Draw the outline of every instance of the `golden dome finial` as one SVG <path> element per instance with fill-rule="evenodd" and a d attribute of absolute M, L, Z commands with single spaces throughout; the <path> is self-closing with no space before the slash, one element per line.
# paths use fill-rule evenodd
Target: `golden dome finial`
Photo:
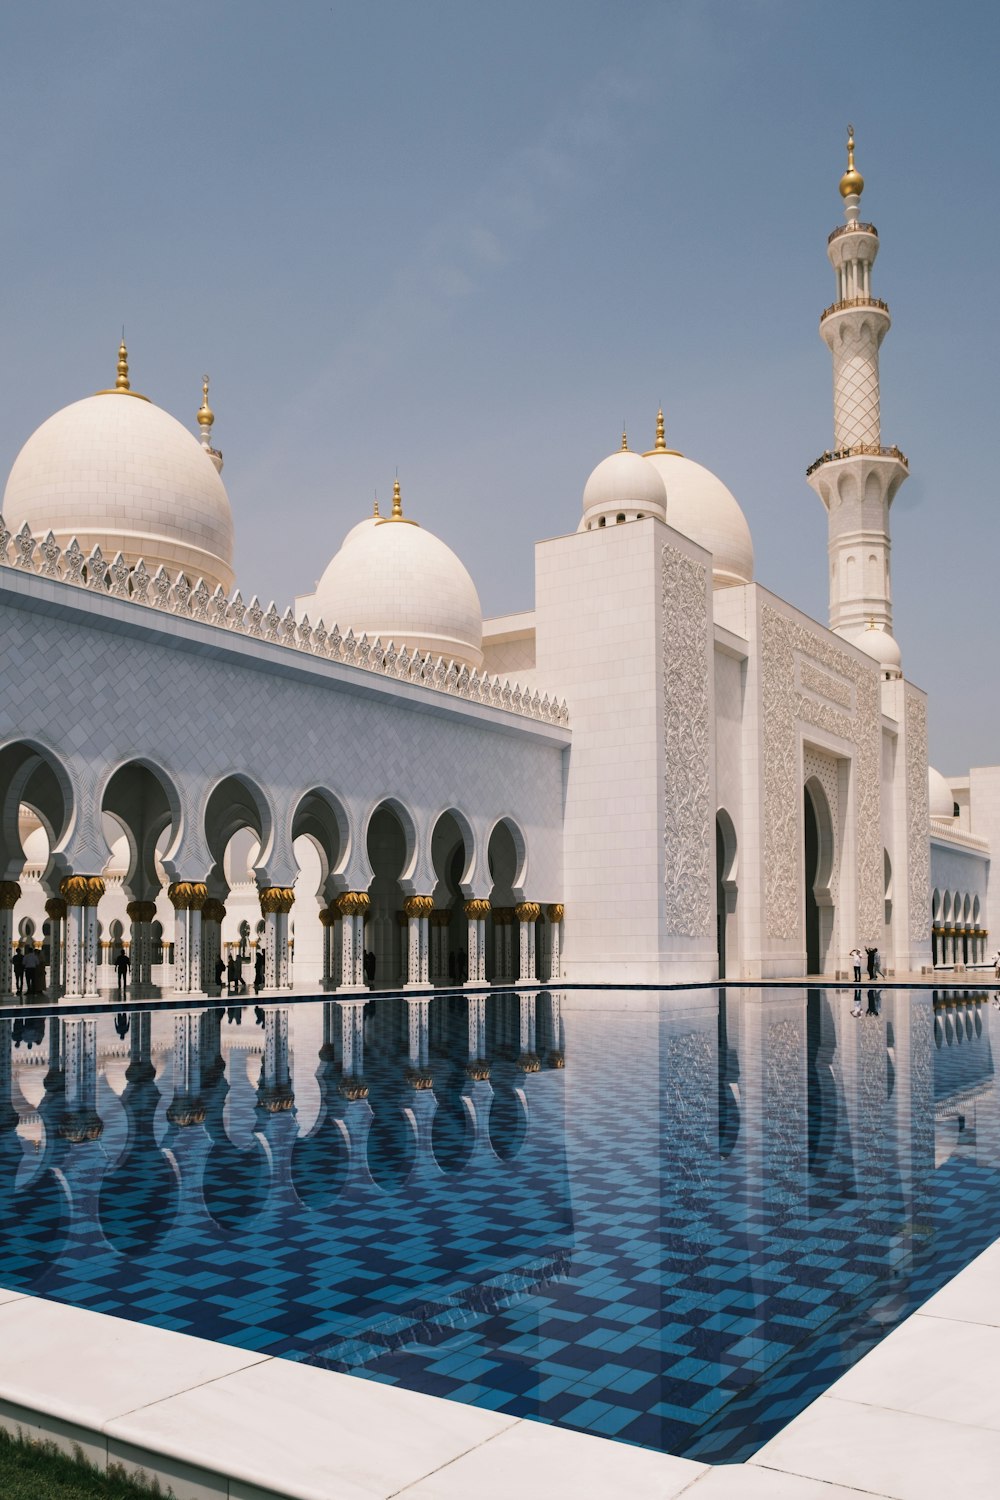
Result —
<path fill-rule="evenodd" d="M 666 451 L 665 432 L 665 422 L 662 407 L 657 412 L 656 429 L 656 437 L 653 451 L 662 452 Z"/>
<path fill-rule="evenodd" d="M 396 520 L 403 518 L 400 483 L 397 476 L 394 481 L 393 489 L 392 510 L 392 519 Z"/>
<path fill-rule="evenodd" d="M 847 169 L 840 180 L 839 188 L 841 195 L 845 198 L 851 195 L 860 196 L 863 191 L 864 185 L 864 178 L 855 167 L 854 157 L 855 141 L 853 124 L 848 124 L 847 160 Z"/>
<path fill-rule="evenodd" d="M 625 429 L 625 425 L 623 422 L 623 428 L 621 446 L 621 451 L 624 452 L 628 451 L 627 433 Z"/>
<path fill-rule="evenodd" d="M 117 375 L 115 385 L 115 390 L 130 391 L 130 386 L 128 366 L 128 357 L 123 328 L 122 338 L 118 352 Z"/>
<path fill-rule="evenodd" d="M 380 515 L 379 508 L 379 504 L 376 493 L 374 499 L 373 518 L 378 519 Z"/>
<path fill-rule="evenodd" d="M 210 439 L 210 430 L 214 422 L 214 414 L 208 403 L 209 377 L 207 373 L 203 378 L 203 400 L 197 414 L 197 420 L 203 431 L 204 439 Z"/>

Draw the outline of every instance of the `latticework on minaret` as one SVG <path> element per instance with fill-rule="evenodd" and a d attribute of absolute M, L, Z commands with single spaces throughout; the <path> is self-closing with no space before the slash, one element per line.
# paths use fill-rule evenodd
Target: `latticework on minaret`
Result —
<path fill-rule="evenodd" d="M 845 207 L 845 223 L 830 234 L 827 253 L 836 275 L 836 301 L 821 314 L 820 331 L 833 356 L 834 444 L 806 471 L 809 482 L 826 506 L 829 521 L 830 627 L 863 647 L 887 666 L 887 675 L 898 675 L 898 650 L 892 638 L 889 511 L 893 498 L 908 473 L 906 457 L 895 447 L 882 446 L 878 351 L 891 323 L 887 304 L 872 295 L 872 269 L 880 244 L 874 224 L 860 222 L 859 207 L 864 181 L 854 164 L 854 129 L 849 126 L 848 167 L 839 184 Z"/>

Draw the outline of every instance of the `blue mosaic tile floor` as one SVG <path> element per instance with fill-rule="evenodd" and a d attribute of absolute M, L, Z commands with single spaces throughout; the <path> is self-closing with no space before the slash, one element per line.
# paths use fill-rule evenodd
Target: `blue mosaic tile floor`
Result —
<path fill-rule="evenodd" d="M 116 1315 L 712 1462 L 744 1459 L 1000 1233 L 1000 1120 L 989 1033 L 999 1020 L 988 998 L 886 989 L 855 1015 L 852 991 L 777 990 L 415 998 L 85 1017 L 0 1020 L 0 1283 Z"/>

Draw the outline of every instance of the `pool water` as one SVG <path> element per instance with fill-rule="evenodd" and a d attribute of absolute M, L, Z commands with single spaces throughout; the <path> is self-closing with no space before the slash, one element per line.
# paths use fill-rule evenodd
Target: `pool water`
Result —
<path fill-rule="evenodd" d="M 294 1004 L 68 1015 L 26 1010 L 0 1020 L 0 1285 L 230 1344 L 712 1462 L 743 1460 L 1000 1234 L 1000 1118 L 989 1034 L 999 1021 L 989 995 L 902 989 L 851 990 L 736 989 L 583 991 L 302 1001 Z"/>

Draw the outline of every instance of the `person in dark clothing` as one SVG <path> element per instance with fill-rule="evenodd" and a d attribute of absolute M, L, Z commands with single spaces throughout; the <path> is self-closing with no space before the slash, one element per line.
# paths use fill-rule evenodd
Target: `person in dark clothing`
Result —
<path fill-rule="evenodd" d="M 12 959 L 12 966 L 15 984 L 15 992 L 17 996 L 23 996 L 24 980 L 24 960 L 22 952 L 19 949 L 14 952 Z"/>
<path fill-rule="evenodd" d="M 215 982 L 221 991 L 224 978 L 227 972 L 227 966 L 221 955 L 216 959 L 214 967 L 215 977 Z"/>
<path fill-rule="evenodd" d="M 867 960 L 867 969 L 868 977 L 873 980 L 875 977 L 875 970 L 877 955 L 877 949 L 873 947 L 866 947 L 865 951 Z"/>
<path fill-rule="evenodd" d="M 126 996 L 128 975 L 131 967 L 131 962 L 123 947 L 120 947 L 115 961 L 115 968 L 117 975 L 118 995 L 122 997 Z"/>
<path fill-rule="evenodd" d="M 254 964 L 254 991 L 256 995 L 264 987 L 265 981 L 265 951 L 262 947 L 258 946 L 255 957 Z"/>
<path fill-rule="evenodd" d="M 374 952 L 369 950 L 364 950 L 363 969 L 366 982 L 373 986 L 375 981 L 376 967 L 376 958 Z"/>
<path fill-rule="evenodd" d="M 236 988 L 237 980 L 237 973 L 236 962 L 231 952 L 228 958 L 226 969 L 227 975 L 227 993 L 232 994 Z"/>

